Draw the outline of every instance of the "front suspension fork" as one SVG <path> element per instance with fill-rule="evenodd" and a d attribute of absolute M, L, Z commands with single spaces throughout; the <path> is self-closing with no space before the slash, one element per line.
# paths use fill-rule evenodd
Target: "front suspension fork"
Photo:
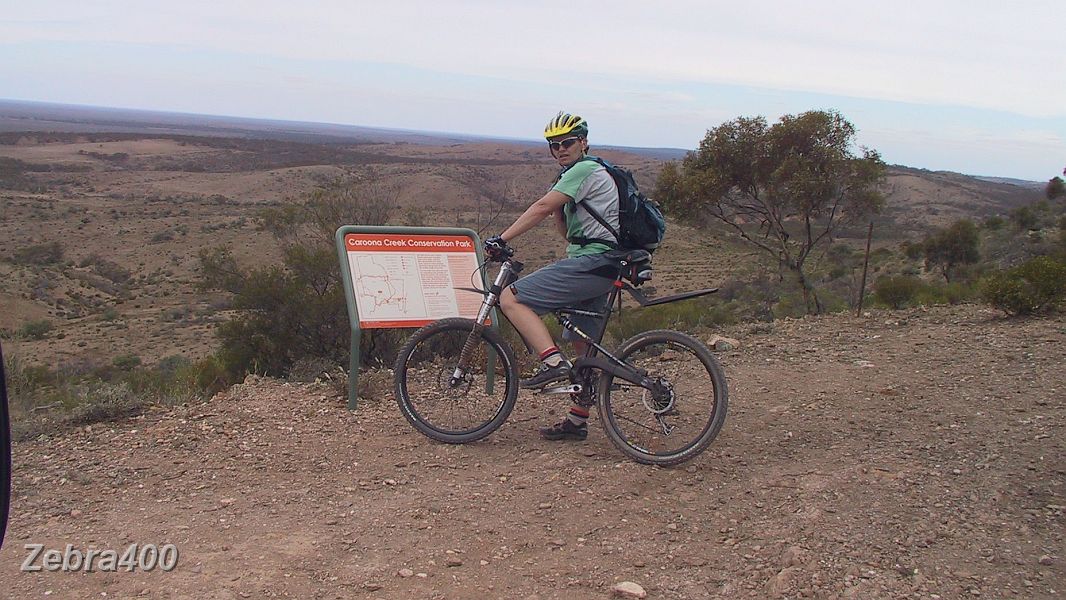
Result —
<path fill-rule="evenodd" d="M 458 363 L 455 368 L 449 382 L 452 387 L 456 387 L 465 381 L 466 373 L 471 362 L 473 352 L 487 323 L 491 310 L 499 305 L 499 301 L 502 291 L 522 269 L 522 264 L 515 261 L 507 261 L 502 264 L 501 268 L 482 303 L 475 321 L 474 326 L 461 351 Z"/>

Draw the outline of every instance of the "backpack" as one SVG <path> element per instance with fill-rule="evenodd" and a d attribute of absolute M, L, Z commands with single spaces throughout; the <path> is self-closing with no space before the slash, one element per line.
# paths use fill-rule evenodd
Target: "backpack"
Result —
<path fill-rule="evenodd" d="M 598 157 L 589 157 L 584 160 L 593 160 L 605 168 L 612 177 L 618 189 L 619 195 L 619 231 L 615 230 L 603 217 L 583 203 L 578 203 L 598 222 L 613 234 L 618 243 L 618 247 L 624 249 L 642 249 L 652 252 L 660 245 L 664 236 L 666 224 L 660 205 L 640 192 L 631 171 L 612 164 Z"/>

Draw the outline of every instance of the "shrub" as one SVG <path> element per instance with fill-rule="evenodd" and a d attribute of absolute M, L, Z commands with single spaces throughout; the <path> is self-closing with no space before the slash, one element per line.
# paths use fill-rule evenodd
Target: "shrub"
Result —
<path fill-rule="evenodd" d="M 123 371 L 129 371 L 141 365 L 141 361 L 140 357 L 133 354 L 126 354 L 115 357 L 112 361 L 112 365 L 116 368 Z"/>
<path fill-rule="evenodd" d="M 942 304 L 949 304 L 953 305 L 962 303 L 974 297 L 975 293 L 972 285 L 960 283 L 951 283 L 947 284 L 923 284 L 913 297 L 913 304 L 928 306 Z"/>
<path fill-rule="evenodd" d="M 169 230 L 164 230 L 155 234 L 150 238 L 149 242 L 154 244 L 168 241 L 172 241 L 175 237 L 173 232 Z"/>
<path fill-rule="evenodd" d="M 180 355 L 169 355 L 160 360 L 157 366 L 157 370 L 166 375 L 172 375 L 182 369 L 187 368 L 193 363 L 187 358 Z"/>
<path fill-rule="evenodd" d="M 366 182 L 339 183 L 314 192 L 304 202 L 265 212 L 260 217 L 263 226 L 282 243 L 282 264 L 246 271 L 239 266 L 229 250 L 223 248 L 201 251 L 201 289 L 226 291 L 231 294 L 237 316 L 219 327 L 222 345 L 217 364 L 227 378 L 237 380 L 248 372 L 280 376 L 287 375 L 299 359 L 322 358 L 337 364 L 346 364 L 349 356 L 350 330 L 343 287 L 336 273 L 337 263 L 334 236 L 338 223 L 378 225 L 385 223 L 395 203 L 394 196 L 376 195 L 373 180 Z M 402 331 L 374 330 L 363 332 L 360 341 L 360 353 L 364 364 L 392 361 L 396 351 L 410 333 Z"/>
<path fill-rule="evenodd" d="M 773 319 L 792 318 L 801 318 L 807 314 L 806 304 L 801 295 L 797 293 L 782 294 L 772 308 Z"/>
<path fill-rule="evenodd" d="M 25 338 L 39 340 L 46 337 L 53 327 L 52 322 L 46 319 L 26 322 L 19 330 L 19 335 Z"/>
<path fill-rule="evenodd" d="M 819 295 L 823 305 L 823 313 L 834 313 L 846 311 L 849 307 L 848 301 L 844 298 L 838 295 L 831 290 L 822 290 Z"/>
<path fill-rule="evenodd" d="M 972 284 L 952 283 L 939 287 L 945 300 L 950 304 L 954 305 L 963 303 L 973 299 L 978 295 L 976 287 Z"/>
<path fill-rule="evenodd" d="M 425 211 L 416 207 L 409 207 L 405 213 L 403 221 L 405 225 L 413 227 L 419 227 L 424 226 L 426 219 Z"/>
<path fill-rule="evenodd" d="M 10 405 L 14 412 L 27 411 L 32 407 L 32 397 L 35 390 L 48 384 L 51 378 L 48 368 L 25 364 L 18 354 L 8 352 L 3 356 L 7 387 Z"/>
<path fill-rule="evenodd" d="M 915 302 L 917 294 L 925 286 L 921 280 L 912 276 L 902 275 L 900 276 L 882 276 L 876 282 L 874 288 L 874 295 L 876 300 L 895 309 L 900 309 Z"/>
<path fill-rule="evenodd" d="M 237 382 L 236 378 L 226 370 L 220 357 L 216 355 L 201 360 L 177 370 L 175 374 L 176 378 L 180 380 L 186 379 L 191 382 L 193 388 L 202 392 L 206 397 L 210 397 L 227 388 Z"/>
<path fill-rule="evenodd" d="M 976 263 L 980 258 L 978 247 L 979 239 L 977 227 L 969 220 L 963 219 L 927 238 L 923 243 L 926 268 L 938 267 L 947 282 L 951 282 L 952 278 L 959 267 Z"/>
<path fill-rule="evenodd" d="M 16 250 L 11 260 L 18 264 L 43 266 L 62 263 L 64 252 L 60 242 L 51 242 L 49 243 L 39 244 Z"/>
<path fill-rule="evenodd" d="M 92 253 L 79 263 L 79 267 L 92 267 L 95 272 L 101 276 L 115 283 L 124 283 L 130 280 L 131 274 L 128 270 L 116 263 L 106 259 L 96 253 Z"/>
<path fill-rule="evenodd" d="M 142 366 L 136 356 L 128 355 L 115 358 L 112 365 L 102 365 L 89 359 L 63 364 L 54 371 L 42 366 L 25 365 L 15 355 L 4 355 L 13 419 L 13 432 L 17 440 L 55 432 L 58 426 L 83 424 L 120 418 L 140 413 L 145 407 L 155 404 L 172 405 L 190 401 L 198 397 L 209 397 L 233 383 L 225 374 L 217 357 L 212 356 L 195 363 L 181 357 L 167 357 L 155 368 Z"/>
<path fill-rule="evenodd" d="M 1066 265 L 1049 257 L 1036 257 L 1017 267 L 996 273 L 984 279 L 982 283 L 981 292 L 983 299 L 996 308 L 1013 315 L 1021 315 L 1033 313 L 1062 303 L 1066 298 Z"/>
<path fill-rule="evenodd" d="M 97 380 L 75 386 L 63 399 L 63 405 L 69 410 L 68 423 L 75 425 L 115 420 L 141 413 L 148 402 L 133 390 L 126 381 L 111 383 Z"/>
<path fill-rule="evenodd" d="M 627 308 L 623 310 L 619 319 L 617 312 L 608 327 L 608 334 L 619 342 L 641 332 L 656 329 L 676 329 L 684 331 L 690 331 L 703 327 L 711 327 L 736 323 L 736 319 L 729 309 L 712 299 L 694 299 L 686 301 L 644 308 Z"/>
<path fill-rule="evenodd" d="M 906 241 L 901 244 L 901 249 L 903 252 L 905 257 L 911 260 L 919 260 L 923 258 L 925 251 L 924 245 L 920 243 L 913 243 Z"/>
<path fill-rule="evenodd" d="M 1002 217 L 998 216 L 991 216 L 983 220 L 982 227 L 990 231 L 996 231 L 1002 229 L 1006 222 Z"/>
<path fill-rule="evenodd" d="M 1010 213 L 1010 219 L 1021 231 L 1038 228 L 1039 223 L 1039 215 L 1029 206 L 1023 206 L 1015 209 Z"/>
<path fill-rule="evenodd" d="M 1045 188 L 1045 195 L 1048 200 L 1054 200 L 1062 196 L 1066 195 L 1066 185 L 1061 177 L 1056 176 L 1049 181 Z"/>

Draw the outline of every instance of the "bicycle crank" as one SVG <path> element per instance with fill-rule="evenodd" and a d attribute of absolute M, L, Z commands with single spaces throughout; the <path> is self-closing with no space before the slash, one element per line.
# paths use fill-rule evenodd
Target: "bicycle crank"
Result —
<path fill-rule="evenodd" d="M 543 394 L 577 394 L 583 392 L 583 386 L 580 384 L 571 384 L 567 385 L 563 385 L 546 387 L 539 390 L 538 393 Z"/>

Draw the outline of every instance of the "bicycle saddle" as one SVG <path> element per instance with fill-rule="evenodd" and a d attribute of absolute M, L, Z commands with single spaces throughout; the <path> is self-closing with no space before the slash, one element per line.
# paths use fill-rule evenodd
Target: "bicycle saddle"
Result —
<path fill-rule="evenodd" d="M 605 256 L 617 262 L 622 272 L 622 277 L 637 286 L 652 280 L 651 255 L 648 251 L 641 249 L 617 249 L 606 252 Z"/>
<path fill-rule="evenodd" d="M 607 252 L 603 255 L 620 263 L 634 264 L 643 263 L 650 263 L 651 259 L 651 253 L 642 249 L 615 249 Z"/>

